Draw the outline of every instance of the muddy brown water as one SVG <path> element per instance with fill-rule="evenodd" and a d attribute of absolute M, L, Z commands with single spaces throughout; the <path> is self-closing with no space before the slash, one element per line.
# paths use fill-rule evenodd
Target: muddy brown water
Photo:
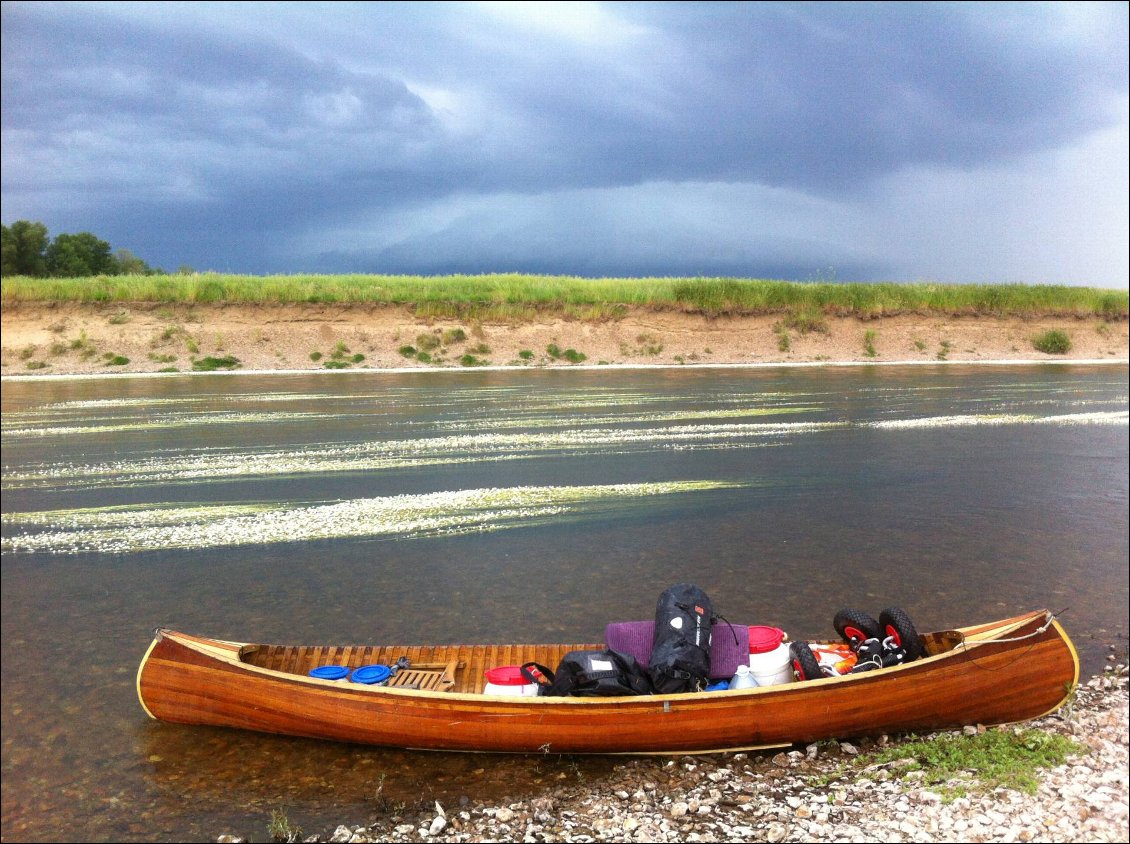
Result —
<path fill-rule="evenodd" d="M 366 642 L 592 641 L 608 621 L 651 617 L 658 592 L 674 581 L 696 581 L 731 621 L 781 625 L 796 639 L 829 636 L 837 608 L 903 606 L 922 630 L 958 626 L 1038 607 L 1062 610 L 1087 674 L 1101 671 L 1111 642 L 1124 648 L 1127 629 L 1127 368 L 1123 366 L 922 366 L 795 369 L 368 373 L 3 381 L 2 746 L 3 840 L 209 840 L 225 829 L 264 840 L 273 809 L 312 832 L 345 818 L 365 819 L 381 802 L 458 801 L 534 794 L 554 783 L 605 777 L 614 763 L 606 759 L 420 753 L 157 723 L 146 718 L 135 698 L 135 672 L 156 625 L 228 639 L 296 643 Z"/>

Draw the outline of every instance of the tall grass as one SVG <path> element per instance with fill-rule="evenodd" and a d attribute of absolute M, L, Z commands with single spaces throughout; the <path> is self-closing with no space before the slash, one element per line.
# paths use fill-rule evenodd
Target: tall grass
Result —
<path fill-rule="evenodd" d="M 1068 286 L 903 284 L 885 283 L 807 283 L 731 278 L 588 278 L 513 274 L 426 276 L 343 275 L 287 275 L 253 276 L 204 273 L 191 275 L 121 276 L 61 279 L 3 278 L 0 296 L 4 304 L 47 301 L 95 303 L 356 303 L 412 306 L 421 315 L 523 321 L 543 310 L 583 319 L 617 318 L 630 307 L 706 314 L 710 316 L 781 313 L 872 318 L 907 313 L 1008 316 L 1098 316 L 1110 319 L 1126 318 L 1130 311 L 1127 291 Z"/>

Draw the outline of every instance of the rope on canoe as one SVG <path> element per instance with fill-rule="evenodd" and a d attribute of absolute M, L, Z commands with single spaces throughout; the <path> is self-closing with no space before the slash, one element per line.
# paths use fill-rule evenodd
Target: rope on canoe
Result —
<path fill-rule="evenodd" d="M 1052 624 L 1059 616 L 1068 611 L 1068 607 L 1055 613 L 1046 610 L 1045 617 L 1045 623 L 1031 633 L 1009 638 L 999 639 L 977 639 L 974 644 L 1005 643 L 1009 643 L 1016 642 L 1041 635 L 1047 631 Z M 963 636 L 962 647 L 967 644 Z"/>
<path fill-rule="evenodd" d="M 1065 608 L 1057 613 L 1046 611 L 1044 623 L 1039 627 L 1030 633 L 1010 638 L 979 640 L 974 640 L 973 645 L 999 643 L 1013 643 L 1040 636 L 1046 632 L 1059 615 L 1067 612 L 1069 608 Z M 1017 654 L 1015 658 L 1005 665 L 992 669 L 978 663 L 976 653 L 970 650 L 964 637 L 959 647 L 971 657 L 971 661 L 976 667 L 989 671 L 1003 670 L 1025 656 L 1036 646 L 1034 642 L 1025 652 Z"/>

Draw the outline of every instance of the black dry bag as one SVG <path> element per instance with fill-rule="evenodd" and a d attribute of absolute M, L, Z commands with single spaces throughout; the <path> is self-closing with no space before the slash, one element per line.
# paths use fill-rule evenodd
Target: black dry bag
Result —
<path fill-rule="evenodd" d="M 548 696 L 614 696 L 650 694 L 652 690 L 647 672 L 632 656 L 610 649 L 587 651 L 574 651 L 566 654 L 555 672 L 550 673 L 551 683 L 539 689 L 540 694 Z"/>
<path fill-rule="evenodd" d="M 653 645 L 649 661 L 649 673 L 655 692 L 661 694 L 699 691 L 707 685 L 710 669 L 711 630 L 714 617 L 711 601 L 703 591 L 693 584 L 678 584 L 665 590 L 658 600 Z"/>

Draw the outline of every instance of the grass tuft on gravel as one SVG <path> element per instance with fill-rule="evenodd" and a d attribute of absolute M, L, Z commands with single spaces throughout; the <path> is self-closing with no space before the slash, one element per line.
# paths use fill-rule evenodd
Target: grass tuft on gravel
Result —
<path fill-rule="evenodd" d="M 892 774 L 900 778 L 912 771 L 921 771 L 921 783 L 936 790 L 945 800 L 952 800 L 971 791 L 990 791 L 1001 786 L 1033 795 L 1038 785 L 1036 770 L 1061 765 L 1071 756 L 1085 752 L 1086 748 L 1064 736 L 1029 728 L 1019 729 L 990 729 L 975 735 L 947 733 L 928 738 L 909 740 L 857 758 L 856 768 L 891 765 Z"/>

